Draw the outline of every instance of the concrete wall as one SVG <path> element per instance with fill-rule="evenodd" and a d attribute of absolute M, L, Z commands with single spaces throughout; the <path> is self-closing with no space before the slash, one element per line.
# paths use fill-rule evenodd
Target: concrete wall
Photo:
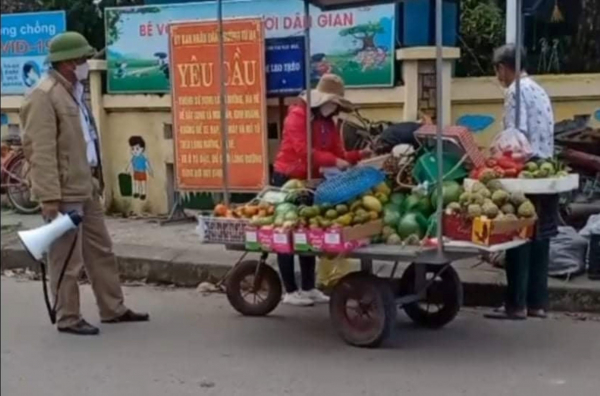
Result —
<path fill-rule="evenodd" d="M 105 177 L 107 182 L 106 199 L 108 209 L 123 212 L 166 214 L 172 203 L 172 188 L 173 142 L 170 129 L 171 120 L 170 109 L 171 98 L 167 95 L 102 95 L 101 75 L 103 67 L 101 62 L 92 65 L 93 72 L 90 84 L 90 100 L 94 114 L 98 121 L 101 135 Z M 451 85 L 451 121 L 455 123 L 464 116 L 488 119 L 485 128 L 474 132 L 481 146 L 486 146 L 501 127 L 503 91 L 493 78 L 453 79 Z M 592 114 L 593 124 L 600 127 L 600 122 L 593 114 L 600 111 L 600 75 L 564 75 L 560 76 L 545 76 L 536 78 L 548 91 L 552 97 L 557 121 L 568 119 L 580 114 Z M 362 113 L 373 120 L 402 121 L 406 99 L 410 100 L 412 94 L 402 86 L 390 89 L 348 90 L 348 97 L 363 108 Z M 129 139 L 133 136 L 142 136 L 146 145 L 146 154 L 153 169 L 153 175 L 148 178 L 146 199 L 123 197 L 118 175 L 124 172 L 131 157 Z M 22 97 L 2 97 L 2 111 L 8 115 L 10 124 L 18 124 L 18 111 Z M 278 100 L 269 100 L 268 119 L 270 124 L 280 124 L 281 117 Z M 271 139 L 269 144 L 271 158 L 277 153 L 278 139 Z"/>
<path fill-rule="evenodd" d="M 473 132 L 480 146 L 488 147 L 496 133 L 500 131 L 503 114 L 503 89 L 495 78 L 485 77 L 483 78 L 468 78 L 454 79 L 451 87 L 452 109 L 452 123 L 457 124 L 463 116 L 478 117 L 489 117 L 492 123 L 483 129 Z M 552 100 L 556 122 L 572 118 L 576 115 L 591 115 L 591 126 L 600 127 L 600 99 L 600 74 L 591 74 L 589 75 L 550 75 L 534 77 L 536 81 L 546 89 Z"/>
<path fill-rule="evenodd" d="M 162 214 L 167 213 L 172 203 L 173 141 L 170 129 L 171 121 L 170 107 L 171 99 L 169 95 L 103 95 L 102 100 L 102 147 L 105 159 L 104 171 L 107 184 L 106 198 L 112 211 Z M 131 150 L 128 142 L 131 136 L 141 136 L 146 144 L 146 154 L 153 169 L 153 175 L 149 175 L 147 183 L 147 196 L 145 200 L 122 195 L 118 176 L 124 172 L 131 157 Z M 347 93 L 350 99 L 364 106 L 363 115 L 374 120 L 387 119 L 394 121 L 400 121 L 402 117 L 402 103 L 396 97 L 402 96 L 402 88 Z M 268 110 L 268 123 L 280 133 L 281 114 L 279 101 L 270 99 Z M 271 164 L 276 154 L 279 146 L 279 139 L 269 139 L 269 151 Z M 283 104 L 283 115 L 291 101 L 287 100 Z M 379 95 L 372 95 L 378 91 Z"/>

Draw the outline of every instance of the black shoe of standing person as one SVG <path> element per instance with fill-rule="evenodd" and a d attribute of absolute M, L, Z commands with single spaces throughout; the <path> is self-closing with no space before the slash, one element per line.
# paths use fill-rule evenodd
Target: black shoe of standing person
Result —
<path fill-rule="evenodd" d="M 150 319 L 148 313 L 137 313 L 131 310 L 127 310 L 124 314 L 116 318 L 109 320 L 102 320 L 102 323 L 107 323 L 112 324 L 116 323 L 139 322 L 146 322 Z"/>
<path fill-rule="evenodd" d="M 99 334 L 99 329 L 96 327 L 88 323 L 82 319 L 77 323 L 71 326 L 61 328 L 60 326 L 58 329 L 59 332 L 64 333 L 85 336 L 91 336 Z"/>

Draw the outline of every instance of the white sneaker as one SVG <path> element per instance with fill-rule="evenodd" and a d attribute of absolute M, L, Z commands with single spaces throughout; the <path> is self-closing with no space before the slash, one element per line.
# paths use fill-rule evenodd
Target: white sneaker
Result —
<path fill-rule="evenodd" d="M 329 303 L 330 299 L 330 298 L 319 290 L 317 289 L 313 289 L 309 291 L 303 291 L 302 294 L 304 298 L 307 298 L 317 304 L 322 304 Z"/>
<path fill-rule="evenodd" d="M 300 291 L 298 291 L 291 293 L 286 293 L 283 298 L 282 302 L 289 305 L 305 307 L 314 305 L 314 301 L 306 296 Z"/>

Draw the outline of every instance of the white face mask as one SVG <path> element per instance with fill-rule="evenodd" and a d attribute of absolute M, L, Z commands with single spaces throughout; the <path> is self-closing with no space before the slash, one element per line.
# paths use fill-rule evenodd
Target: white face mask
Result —
<path fill-rule="evenodd" d="M 83 81 L 88 79 L 89 75 L 89 64 L 86 62 L 84 63 L 76 66 L 74 73 L 78 81 Z"/>
<path fill-rule="evenodd" d="M 320 106 L 320 111 L 323 116 L 327 118 L 328 117 L 334 114 L 338 109 L 338 105 L 332 102 L 328 102 Z"/>

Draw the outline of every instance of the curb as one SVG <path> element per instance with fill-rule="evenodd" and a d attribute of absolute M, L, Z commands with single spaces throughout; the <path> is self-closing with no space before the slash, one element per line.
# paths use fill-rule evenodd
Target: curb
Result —
<path fill-rule="evenodd" d="M 155 250 L 144 248 L 140 255 L 140 249 L 126 246 L 118 246 L 117 258 L 122 279 L 130 281 L 142 281 L 155 284 L 168 284 L 180 287 L 194 287 L 203 282 L 216 282 L 222 278 L 232 266 L 221 263 L 198 263 L 201 257 L 178 251 L 165 249 Z M 573 312 L 587 312 L 596 313 L 600 312 L 600 289 L 586 288 L 580 288 L 552 285 L 549 290 L 550 298 L 550 309 L 554 311 Z M 504 285 L 496 283 L 478 283 L 466 280 L 463 284 L 464 290 L 464 306 L 474 306 L 487 307 L 498 306 L 502 303 L 505 289 Z M 34 272 L 39 272 L 39 266 L 20 245 L 12 244 L 3 248 L 1 254 L 1 270 L 27 269 Z"/>
<path fill-rule="evenodd" d="M 201 264 L 185 259 L 185 256 L 178 260 L 175 259 L 176 255 L 170 254 L 167 249 L 167 254 L 141 256 L 137 254 L 117 254 L 117 260 L 121 279 L 129 281 L 142 281 L 153 284 L 167 284 L 182 287 L 196 287 L 203 282 L 216 282 L 224 276 L 231 267 L 221 264 Z M 1 254 L 1 270 L 11 270 L 20 269 L 32 271 L 36 273 L 40 273 L 40 267 L 21 246 L 10 245 L 3 248 Z"/>

